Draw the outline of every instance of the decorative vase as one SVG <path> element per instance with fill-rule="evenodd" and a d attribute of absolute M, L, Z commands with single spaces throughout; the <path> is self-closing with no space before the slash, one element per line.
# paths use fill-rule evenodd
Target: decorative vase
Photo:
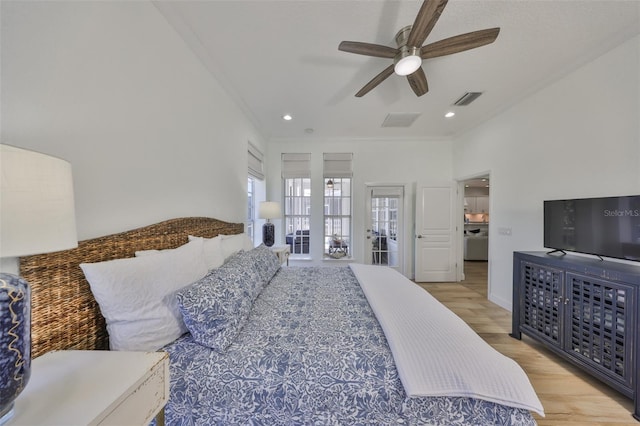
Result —
<path fill-rule="evenodd" d="M 263 242 L 265 246 L 270 247 L 274 245 L 275 241 L 275 228 L 274 224 L 270 222 L 267 222 L 263 224 Z"/>
<path fill-rule="evenodd" d="M 10 274 L 0 273 L 0 426 L 12 416 L 14 401 L 26 386 L 30 376 L 31 356 L 31 322 L 30 289 L 28 283 L 20 277 Z"/>

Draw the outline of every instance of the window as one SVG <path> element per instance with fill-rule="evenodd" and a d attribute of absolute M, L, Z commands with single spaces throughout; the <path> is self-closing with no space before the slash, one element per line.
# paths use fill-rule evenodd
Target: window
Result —
<path fill-rule="evenodd" d="M 349 248 L 351 240 L 351 226 L 352 220 L 351 216 L 352 188 L 352 153 L 325 153 L 323 165 L 324 183 L 324 249 L 325 257 L 332 258 L 339 258 L 350 256 Z"/>
<path fill-rule="evenodd" d="M 340 258 L 348 255 L 351 231 L 351 178 L 325 178 L 324 211 L 325 247 L 325 255 L 334 258 Z"/>
<path fill-rule="evenodd" d="M 311 188 L 310 171 L 310 154 L 294 154 L 282 153 L 282 176 L 284 184 L 284 219 L 285 241 L 290 247 L 290 251 L 293 257 L 297 255 L 308 255 L 310 251 Z"/>
<path fill-rule="evenodd" d="M 248 162 L 247 211 L 247 217 L 245 227 L 245 231 L 251 240 L 254 241 L 255 231 L 255 217 L 257 197 L 256 190 L 256 180 L 263 181 L 264 179 L 263 160 L 263 155 L 261 151 L 249 142 L 248 145 Z"/>
<path fill-rule="evenodd" d="M 247 198 L 248 202 L 247 219 L 245 229 L 245 231 L 249 237 L 252 241 L 254 240 L 255 218 L 255 180 L 252 176 L 248 176 L 248 196 Z"/>

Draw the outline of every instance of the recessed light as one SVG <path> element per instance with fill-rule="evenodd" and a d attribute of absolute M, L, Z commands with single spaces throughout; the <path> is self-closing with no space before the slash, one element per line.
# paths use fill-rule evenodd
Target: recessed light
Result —
<path fill-rule="evenodd" d="M 446 119 L 447 118 L 453 118 L 451 117 L 455 116 L 455 112 L 451 111 L 450 111 L 445 114 Z"/>
<path fill-rule="evenodd" d="M 293 117 L 289 114 L 284 114 L 282 118 L 286 121 L 288 121 L 292 120 Z"/>

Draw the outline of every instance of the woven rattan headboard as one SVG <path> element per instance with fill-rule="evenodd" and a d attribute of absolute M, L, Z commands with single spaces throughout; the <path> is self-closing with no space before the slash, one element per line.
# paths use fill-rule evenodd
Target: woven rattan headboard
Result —
<path fill-rule="evenodd" d="M 245 225 L 238 223 L 230 223 L 210 218 L 197 217 L 175 219 L 117 234 L 81 241 L 75 249 L 46 254 L 30 256 L 20 258 L 20 275 L 31 284 L 32 302 L 32 356 L 36 357 L 52 350 L 77 349 L 91 350 L 108 348 L 108 337 L 104 320 L 79 264 L 105 261 L 120 258 L 133 257 L 136 250 L 176 248 L 188 241 L 188 234 L 210 238 L 222 234 L 228 235 L 242 233 Z"/>

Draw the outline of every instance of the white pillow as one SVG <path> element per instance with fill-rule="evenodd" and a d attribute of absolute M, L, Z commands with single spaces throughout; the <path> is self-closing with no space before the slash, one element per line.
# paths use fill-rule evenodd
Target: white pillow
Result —
<path fill-rule="evenodd" d="M 160 253 L 166 250 L 149 249 L 151 250 L 145 250 L 135 251 L 135 256 L 138 257 L 146 256 Z"/>
<path fill-rule="evenodd" d="M 241 250 L 248 251 L 254 248 L 253 242 L 251 240 L 248 235 L 243 233 L 244 234 L 226 235 L 219 235 L 222 239 L 222 251 L 226 262 L 232 255 L 233 255 Z"/>
<path fill-rule="evenodd" d="M 154 351 L 175 340 L 187 331 L 181 316 L 175 294 L 179 290 L 205 276 L 208 270 L 203 256 L 203 240 L 195 240 L 175 249 L 163 251 L 155 255 L 121 259 L 96 263 L 85 263 L 80 265 L 95 297 L 106 320 L 111 350 Z"/>
<path fill-rule="evenodd" d="M 188 237 L 190 242 L 196 239 L 203 239 L 204 247 L 204 251 L 205 261 L 209 270 L 217 268 L 224 263 L 225 259 L 222 249 L 222 237 L 218 236 L 213 238 L 206 238 L 189 235 Z"/>

